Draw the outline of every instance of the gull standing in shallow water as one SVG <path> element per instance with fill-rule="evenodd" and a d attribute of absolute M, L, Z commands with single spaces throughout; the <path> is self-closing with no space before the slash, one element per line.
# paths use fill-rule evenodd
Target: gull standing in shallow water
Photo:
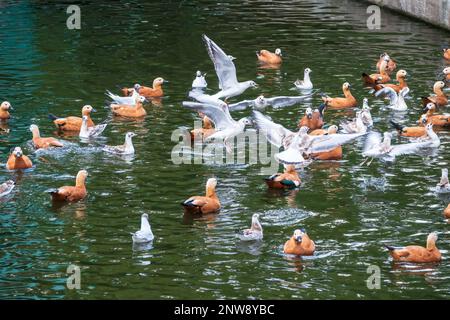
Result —
<path fill-rule="evenodd" d="M 437 148 L 440 144 L 440 140 L 436 133 L 433 130 L 433 125 L 429 123 L 426 127 L 426 136 L 420 138 L 414 142 L 397 145 L 391 145 L 392 134 L 389 132 L 385 132 L 382 141 L 381 134 L 377 132 L 370 132 L 366 140 L 362 155 L 367 158 L 360 165 L 364 165 L 370 157 L 371 159 L 367 164 L 368 167 L 370 165 L 374 158 L 377 158 L 389 161 L 395 161 L 396 156 L 416 153 L 417 152 L 422 149 L 433 148 Z"/>
<path fill-rule="evenodd" d="M 262 240 L 263 238 L 263 231 L 262 226 L 259 220 L 259 214 L 254 213 L 252 217 L 252 221 L 251 226 L 249 229 L 245 229 L 239 233 L 237 235 L 238 238 L 243 241 L 255 241 Z"/>
<path fill-rule="evenodd" d="M 309 74 L 313 71 L 309 68 L 306 68 L 304 71 L 304 79 L 302 80 L 297 79 L 294 83 L 297 89 L 304 90 L 309 90 L 313 89 L 313 85 L 310 79 L 310 78 Z"/>
<path fill-rule="evenodd" d="M 442 171 L 440 182 L 437 184 L 435 189 L 436 193 L 450 193 L 450 185 L 448 177 L 448 170 L 447 168 L 443 168 Z"/>
<path fill-rule="evenodd" d="M 80 138 L 86 138 L 99 136 L 105 129 L 107 125 L 108 124 L 104 124 L 96 125 L 92 127 L 88 127 L 87 123 L 88 119 L 87 116 L 82 115 L 82 124 L 79 135 Z"/>
<path fill-rule="evenodd" d="M 206 73 L 204 74 L 201 73 L 201 71 L 197 71 L 196 73 L 196 77 L 193 81 L 192 84 L 192 88 L 198 88 L 203 89 L 207 87 L 207 83 L 205 77 L 206 77 Z"/>
<path fill-rule="evenodd" d="M 202 35 L 203 39 L 206 45 L 207 51 L 211 59 L 214 64 L 215 70 L 219 80 L 219 85 L 220 91 L 212 96 L 219 99 L 223 98 L 227 99 L 241 94 L 249 88 L 252 87 L 257 87 L 257 84 L 251 80 L 250 81 L 238 82 L 236 72 L 235 66 L 233 62 L 233 58 L 228 55 L 215 43 L 205 35 Z"/>
<path fill-rule="evenodd" d="M 140 230 L 136 231 L 135 233 L 131 233 L 133 242 L 136 243 L 145 243 L 150 242 L 154 240 L 154 235 L 152 232 L 148 219 L 148 215 L 149 214 L 145 213 L 141 215 L 141 223 Z"/>
<path fill-rule="evenodd" d="M 103 148 L 104 151 L 110 153 L 122 155 L 130 155 L 135 153 L 135 150 L 132 142 L 132 138 L 137 135 L 136 134 L 132 132 L 127 132 L 125 136 L 125 142 L 123 145 L 115 146 L 111 146 L 105 145 Z"/>
<path fill-rule="evenodd" d="M 215 125 L 216 132 L 205 139 L 206 142 L 214 139 L 216 140 L 223 141 L 226 147 L 228 152 L 231 152 L 231 146 L 227 143 L 237 135 L 245 131 L 245 125 L 251 125 L 252 123 L 250 119 L 246 117 L 236 121 L 230 116 L 229 110 L 227 106 L 220 107 L 212 105 L 207 105 L 199 103 L 193 102 L 187 102 L 185 101 L 181 104 L 185 107 L 195 111 L 200 112 L 205 115 L 213 121 Z"/>

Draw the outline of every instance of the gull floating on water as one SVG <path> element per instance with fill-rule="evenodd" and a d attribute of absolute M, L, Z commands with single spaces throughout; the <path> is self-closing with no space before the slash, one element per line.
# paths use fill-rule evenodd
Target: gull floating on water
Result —
<path fill-rule="evenodd" d="M 440 139 L 432 129 L 433 125 L 429 123 L 426 127 L 427 136 L 418 139 L 417 141 L 398 145 L 391 145 L 392 135 L 390 132 L 385 132 L 381 140 L 381 134 L 377 132 L 370 132 L 367 137 L 362 155 L 367 158 L 360 165 L 364 165 L 370 157 L 372 159 L 367 163 L 368 167 L 375 158 L 392 161 L 399 155 L 413 154 L 423 149 L 440 147 Z"/>
<path fill-rule="evenodd" d="M 136 98 L 139 97 L 139 93 L 140 86 L 139 84 L 135 84 L 133 89 L 132 90 L 132 95 L 123 97 L 121 96 L 116 95 L 107 90 L 106 95 L 113 101 L 110 103 L 114 104 L 133 105 L 135 105 L 136 101 Z"/>
<path fill-rule="evenodd" d="M 246 229 L 237 234 L 237 236 L 240 240 L 245 241 L 255 241 L 262 240 L 263 238 L 263 231 L 261 223 L 259 221 L 259 214 L 254 213 L 252 217 L 252 221 L 250 229 Z"/>
<path fill-rule="evenodd" d="M 219 99 L 223 98 L 227 99 L 241 94 L 250 87 L 257 87 L 257 84 L 251 80 L 250 81 L 238 82 L 236 74 L 236 69 L 231 57 L 224 52 L 219 46 L 205 35 L 202 35 L 203 39 L 206 45 L 207 51 L 215 67 L 215 70 L 219 80 L 219 88 L 222 90 L 212 96 Z"/>
<path fill-rule="evenodd" d="M 204 74 L 201 73 L 201 71 L 197 71 L 196 73 L 196 77 L 193 81 L 192 84 L 192 88 L 198 88 L 203 89 L 207 87 L 207 83 L 205 77 L 206 77 L 206 73 Z"/>
<path fill-rule="evenodd" d="M 351 121 L 341 122 L 342 131 L 345 133 L 363 133 L 367 132 L 367 127 L 364 123 L 362 117 L 362 111 L 357 111 L 356 113 L 356 117 Z"/>
<path fill-rule="evenodd" d="M 443 168 L 442 171 L 440 182 L 437 184 L 435 189 L 436 193 L 450 193 L 450 185 L 448 177 L 448 170 L 447 168 Z"/>
<path fill-rule="evenodd" d="M 388 108 L 389 108 L 396 111 L 406 111 L 408 108 L 407 104 L 406 106 L 405 98 L 407 94 L 408 94 L 410 90 L 408 87 L 403 87 L 397 95 L 397 93 L 393 88 L 389 87 L 384 87 L 384 88 L 376 92 L 375 95 L 377 97 L 383 96 L 387 96 L 389 98 L 390 102 Z"/>
<path fill-rule="evenodd" d="M 252 107 L 256 109 L 263 109 L 269 106 L 273 106 L 274 108 L 278 108 L 290 106 L 299 103 L 303 101 L 311 95 L 297 96 L 281 96 L 269 98 L 265 98 L 262 94 L 255 99 L 253 100 L 244 100 L 240 102 L 229 105 L 230 111 L 243 110 L 248 107 Z"/>
<path fill-rule="evenodd" d="M 88 127 L 87 120 L 88 122 L 88 117 L 84 115 L 82 117 L 82 124 L 79 135 L 80 138 L 86 138 L 99 136 L 105 129 L 107 125 L 108 124 L 103 124 L 97 125 L 90 127 Z"/>
<path fill-rule="evenodd" d="M 241 133 L 244 132 L 246 125 L 251 125 L 252 123 L 250 119 L 246 117 L 236 121 L 232 118 L 226 105 L 222 107 L 193 102 L 184 101 L 182 104 L 185 107 L 202 113 L 209 117 L 213 121 L 215 125 L 216 132 L 205 139 L 205 141 L 218 140 L 223 141 L 226 147 L 229 152 L 231 151 L 230 147 L 228 143 L 232 138 Z"/>
<path fill-rule="evenodd" d="M 15 182 L 12 180 L 8 180 L 0 184 L 0 197 L 6 196 L 7 195 L 13 190 L 15 186 Z"/>
<path fill-rule="evenodd" d="M 304 79 L 302 80 L 297 79 L 294 83 L 297 89 L 304 90 L 309 90 L 313 89 L 313 85 L 310 79 L 310 78 L 309 74 L 313 71 L 309 68 L 306 68 L 304 71 Z"/>
<path fill-rule="evenodd" d="M 136 243 L 146 243 L 154 240 L 154 236 L 151 229 L 148 219 L 148 215 L 149 214 L 145 213 L 141 215 L 141 223 L 140 230 L 136 231 L 135 233 L 131 233 L 133 242 Z"/>
<path fill-rule="evenodd" d="M 115 154 L 126 155 L 134 154 L 135 152 L 134 145 L 133 147 L 132 138 L 137 135 L 136 134 L 132 132 L 127 132 L 125 136 L 125 142 L 123 145 L 115 146 L 110 146 L 106 145 L 103 147 L 103 151 Z"/>

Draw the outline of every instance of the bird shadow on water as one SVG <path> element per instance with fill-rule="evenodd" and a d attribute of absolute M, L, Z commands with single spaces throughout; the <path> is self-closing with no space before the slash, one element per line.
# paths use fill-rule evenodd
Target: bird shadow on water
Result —
<path fill-rule="evenodd" d="M 72 203 L 61 201 L 51 201 L 51 203 L 50 210 L 55 213 L 59 215 L 64 215 L 64 216 L 69 214 L 73 215 L 74 218 L 78 220 L 82 220 L 86 218 L 86 212 L 87 206 L 84 200 L 83 200 L 73 203 Z"/>
<path fill-rule="evenodd" d="M 250 254 L 253 255 L 260 255 L 264 252 L 263 251 L 264 242 L 259 240 L 248 241 L 244 241 L 237 239 L 236 247 L 237 251 Z"/>
<path fill-rule="evenodd" d="M 216 221 L 218 213 L 204 214 L 199 214 L 185 213 L 183 214 L 182 223 L 184 225 L 193 225 L 195 221 L 203 222 L 207 223 L 208 227 L 209 228 L 213 228 L 217 225 L 213 224 L 210 223 Z"/>

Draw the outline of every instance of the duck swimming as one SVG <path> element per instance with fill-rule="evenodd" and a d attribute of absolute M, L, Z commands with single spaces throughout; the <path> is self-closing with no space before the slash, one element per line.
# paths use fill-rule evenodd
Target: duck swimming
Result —
<path fill-rule="evenodd" d="M 132 132 L 127 132 L 125 136 L 125 142 L 123 145 L 115 146 L 111 146 L 105 145 L 102 150 L 106 152 L 115 154 L 124 155 L 130 155 L 135 153 L 135 150 L 132 142 L 132 138 L 137 135 L 136 134 Z"/>
<path fill-rule="evenodd" d="M 443 51 L 443 56 L 446 60 L 450 60 L 450 48 L 444 48 Z"/>
<path fill-rule="evenodd" d="M 396 79 L 398 83 L 399 84 L 392 84 L 388 83 L 382 84 L 378 84 L 374 86 L 375 91 L 378 91 L 382 89 L 387 87 L 391 88 L 397 93 L 398 93 L 403 89 L 407 87 L 408 87 L 406 80 L 407 72 L 404 70 L 399 70 L 396 75 Z"/>
<path fill-rule="evenodd" d="M 386 71 L 386 68 L 389 61 L 389 56 L 385 55 L 387 56 L 384 56 L 379 68 L 379 73 L 373 74 L 368 75 L 367 73 L 362 73 L 362 77 L 364 84 L 368 86 L 373 88 L 378 84 L 383 84 L 389 82 L 391 79 L 389 75 Z"/>
<path fill-rule="evenodd" d="M 421 118 L 420 123 L 421 121 L 422 126 L 417 126 L 407 127 L 402 125 L 398 123 L 393 120 L 390 120 L 390 122 L 394 128 L 395 128 L 400 136 L 406 137 L 410 137 L 415 138 L 423 136 L 426 134 L 426 130 L 425 126 L 427 123 L 427 119 L 426 115 L 422 115 Z"/>
<path fill-rule="evenodd" d="M 320 135 L 334 134 L 338 132 L 338 127 L 335 125 L 331 125 L 326 129 L 317 129 L 309 132 L 308 134 L 311 135 L 315 136 Z"/>
<path fill-rule="evenodd" d="M 310 78 L 309 74 L 313 71 L 309 68 L 306 68 L 304 71 L 304 76 L 303 80 L 301 80 L 297 79 L 294 83 L 294 84 L 297 89 L 304 90 L 309 90 L 313 89 L 313 84 L 310 79 Z"/>
<path fill-rule="evenodd" d="M 450 204 L 447 204 L 449 205 L 445 208 L 443 214 L 444 212 L 444 217 L 448 219 L 450 219 Z"/>
<path fill-rule="evenodd" d="M 139 93 L 138 94 L 146 98 L 159 97 L 160 97 L 164 96 L 163 87 L 162 89 L 163 84 L 167 84 L 169 82 L 161 77 L 157 77 L 159 78 L 155 78 L 153 82 L 152 87 L 148 87 L 139 85 L 135 90 Z M 133 92 L 131 90 L 127 88 L 123 88 L 123 92 L 125 92 L 129 93 L 125 95 L 129 95 Z"/>
<path fill-rule="evenodd" d="M 3 101 L 0 105 L 0 120 L 6 120 L 10 119 L 10 115 L 9 110 L 13 109 L 12 108 L 11 104 L 7 101 Z"/>
<path fill-rule="evenodd" d="M 206 73 L 204 74 L 201 73 L 201 71 L 197 71 L 196 73 L 196 77 L 193 81 L 192 84 L 192 88 L 198 88 L 203 89 L 207 87 L 207 83 L 205 77 L 206 77 Z"/>
<path fill-rule="evenodd" d="M 80 170 L 76 177 L 76 182 L 75 186 L 64 186 L 57 189 L 53 189 L 48 191 L 51 195 L 53 201 L 60 201 L 75 202 L 83 199 L 87 196 L 87 192 L 85 184 L 86 177 L 88 176 L 88 172 L 85 170 Z"/>
<path fill-rule="evenodd" d="M 385 70 L 389 75 L 396 69 L 396 64 L 395 60 L 390 57 L 387 53 L 382 53 L 384 54 L 381 54 L 379 59 L 376 65 L 377 70 L 381 71 L 380 70 L 380 68 L 383 61 L 384 61 L 386 57 L 388 60 Z"/>
<path fill-rule="evenodd" d="M 347 82 L 345 82 L 342 87 L 343 93 L 344 93 L 344 97 L 340 97 L 332 98 L 328 96 L 322 96 L 322 99 L 326 105 L 328 107 L 337 109 L 348 108 L 356 107 L 357 105 L 357 101 L 352 94 L 350 90 L 351 85 Z"/>
<path fill-rule="evenodd" d="M 190 131 L 192 140 L 198 139 L 203 140 L 207 138 L 216 132 L 213 126 L 213 124 L 211 120 L 206 115 L 202 115 L 202 128 L 194 129 Z"/>
<path fill-rule="evenodd" d="M 313 111 L 312 108 L 308 107 L 305 111 L 305 115 L 299 120 L 298 126 L 299 128 L 303 127 L 307 127 L 312 131 L 313 131 L 317 129 L 321 129 L 324 124 L 323 115 L 323 113 L 327 106 L 326 104 L 323 104 Z"/>
<path fill-rule="evenodd" d="M 193 196 L 182 202 L 182 204 L 185 213 L 190 214 L 205 214 L 216 213 L 220 210 L 221 206 L 220 202 L 215 189 L 218 181 L 214 178 L 209 178 L 206 184 L 206 192 L 205 196 Z"/>
<path fill-rule="evenodd" d="M 401 248 L 393 248 L 395 247 L 385 245 L 394 261 L 397 262 L 407 262 L 420 263 L 439 262 L 441 259 L 441 254 L 439 250 L 436 246 L 436 242 L 438 238 L 437 233 L 433 232 L 428 235 L 427 240 L 426 247 L 418 246 L 414 245 Z"/>
<path fill-rule="evenodd" d="M 356 116 L 353 120 L 349 121 L 345 121 L 341 122 L 342 132 L 347 133 L 363 133 L 367 132 L 368 127 L 364 124 L 363 117 L 363 112 L 361 111 L 356 111 Z"/>
<path fill-rule="evenodd" d="M 264 180 L 269 188 L 282 189 L 290 189 L 299 187 L 301 183 L 301 180 L 296 170 L 294 165 L 286 165 L 283 173 L 277 173 Z"/>
<path fill-rule="evenodd" d="M 12 180 L 8 180 L 0 184 L 0 197 L 3 197 L 11 193 L 15 186 L 15 182 Z"/>
<path fill-rule="evenodd" d="M 448 177 L 448 170 L 447 168 L 443 168 L 442 170 L 440 182 L 436 185 L 435 192 L 438 193 L 450 193 L 450 185 Z"/>
<path fill-rule="evenodd" d="M 147 113 L 143 106 L 143 102 L 145 102 L 146 98 L 142 96 L 138 96 L 135 101 L 135 105 L 133 105 L 111 104 L 110 107 L 114 115 L 130 118 L 137 118 L 144 117 Z"/>
<path fill-rule="evenodd" d="M 293 235 L 284 245 L 284 254 L 291 254 L 301 256 L 309 256 L 314 254 L 315 250 L 315 243 L 309 237 L 304 228 L 295 230 Z"/>
<path fill-rule="evenodd" d="M 263 231 L 262 226 L 259 220 L 259 214 L 254 213 L 252 217 L 252 221 L 251 226 L 249 229 L 245 229 L 241 232 L 237 234 L 237 237 L 242 241 L 258 241 L 263 239 Z"/>
<path fill-rule="evenodd" d="M 434 95 L 427 97 L 422 97 L 422 102 L 424 107 L 425 106 L 429 103 L 433 103 L 438 107 L 443 107 L 447 105 L 448 103 L 448 99 L 444 92 L 443 91 L 444 86 L 445 88 L 445 83 L 442 81 L 436 81 L 433 87 Z"/>
<path fill-rule="evenodd" d="M 80 138 L 86 138 L 99 136 L 105 129 L 107 125 L 108 124 L 103 124 L 97 125 L 90 127 L 88 127 L 87 123 L 88 119 L 87 116 L 83 116 L 82 119 L 82 124 L 79 135 Z"/>
<path fill-rule="evenodd" d="M 6 169 L 11 170 L 27 169 L 32 167 L 32 165 L 33 165 L 31 161 L 28 157 L 24 155 L 22 149 L 19 147 L 15 147 L 13 151 L 10 155 L 7 161 L 6 165 Z"/>
<path fill-rule="evenodd" d="M 64 147 L 63 143 L 53 137 L 41 138 L 38 126 L 33 124 L 34 125 L 31 125 L 29 129 L 33 136 L 32 140 L 33 144 L 36 149 L 45 149 L 53 147 Z"/>
<path fill-rule="evenodd" d="M 71 116 L 63 118 L 58 117 L 52 114 L 49 114 L 50 121 L 51 119 L 59 130 L 66 131 L 79 131 L 81 127 L 82 123 L 82 119 L 81 117 Z M 84 115 L 88 117 L 88 126 L 94 126 L 94 122 L 92 120 L 90 116 L 91 112 L 96 112 L 96 111 L 93 107 L 89 105 L 85 105 L 82 109 L 82 116 Z"/>
<path fill-rule="evenodd" d="M 281 64 L 282 62 L 282 56 L 281 49 L 277 48 L 274 53 L 271 52 L 267 50 L 261 50 L 256 52 L 257 57 L 260 62 L 270 64 Z"/>
<path fill-rule="evenodd" d="M 136 243 L 145 243 L 150 242 L 154 240 L 154 235 L 152 232 L 150 224 L 148 219 L 148 215 L 149 214 L 145 213 L 141 215 L 141 223 L 140 230 L 136 231 L 135 233 L 131 233 L 133 242 Z"/>
<path fill-rule="evenodd" d="M 426 110 L 426 114 L 421 115 L 421 117 L 419 121 L 419 125 L 423 125 L 431 123 L 435 126 L 438 127 L 446 127 L 450 126 L 450 114 L 433 114 L 436 110 L 436 105 L 431 102 L 427 104 L 427 106 L 423 109 Z"/>

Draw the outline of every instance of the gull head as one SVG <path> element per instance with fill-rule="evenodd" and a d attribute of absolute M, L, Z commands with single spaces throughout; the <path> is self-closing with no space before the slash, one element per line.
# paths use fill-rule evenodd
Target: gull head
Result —
<path fill-rule="evenodd" d="M 11 108 L 12 110 L 11 105 L 8 101 L 5 101 L 1 103 L 0 107 L 1 109 L 6 111 L 10 109 Z"/>
<path fill-rule="evenodd" d="M 23 152 L 21 148 L 19 147 L 15 147 L 13 151 L 13 155 L 17 158 L 19 158 L 23 156 Z"/>
<path fill-rule="evenodd" d="M 309 132 L 309 127 L 305 126 L 302 126 L 299 130 L 299 134 L 307 134 L 308 130 Z"/>
<path fill-rule="evenodd" d="M 133 132 L 127 132 L 126 134 L 126 138 L 129 139 L 133 138 L 133 137 L 137 135 Z"/>
<path fill-rule="evenodd" d="M 249 87 L 258 88 L 258 85 L 253 81 L 252 80 L 248 81 L 248 83 Z"/>
<path fill-rule="evenodd" d="M 427 114 L 422 114 L 420 118 L 420 123 L 423 123 L 421 124 L 426 125 L 428 121 L 428 119 L 426 115 Z"/>
<path fill-rule="evenodd" d="M 135 83 L 133 87 L 136 92 L 138 92 L 141 87 L 141 85 L 137 83 L 136 84 Z"/>
<path fill-rule="evenodd" d="M 275 54 L 279 56 L 282 56 L 281 50 L 282 49 L 278 48 L 275 50 Z"/>
<path fill-rule="evenodd" d="M 258 96 L 255 100 L 255 103 L 260 106 L 265 105 L 266 101 L 266 98 L 265 100 L 264 95 L 262 95 Z"/>
<path fill-rule="evenodd" d="M 82 121 L 85 122 L 87 122 L 88 118 L 86 115 L 83 115 L 82 117 Z"/>
<path fill-rule="evenodd" d="M 304 73 L 307 74 L 311 73 L 313 71 L 309 68 L 305 68 Z"/>
<path fill-rule="evenodd" d="M 382 56 L 383 60 L 387 62 L 391 61 L 390 60 L 390 56 L 386 53 L 385 52 Z"/>
<path fill-rule="evenodd" d="M 148 217 L 149 217 L 147 213 L 143 213 L 141 216 L 141 218 L 147 219 L 148 221 Z"/>
<path fill-rule="evenodd" d="M 196 77 L 201 77 L 202 75 L 201 71 L 198 70 L 196 73 Z"/>
<path fill-rule="evenodd" d="M 136 103 L 142 103 L 147 102 L 147 100 L 144 96 L 140 96 L 138 95 L 135 100 Z"/>
<path fill-rule="evenodd" d="M 363 105 L 362 109 L 365 110 L 366 110 L 370 111 L 371 109 L 368 102 L 368 98 L 364 98 L 363 101 Z"/>
<path fill-rule="evenodd" d="M 238 121 L 246 126 L 249 125 L 250 125 L 254 124 L 253 123 L 250 118 L 246 117 L 245 117 L 241 119 Z"/>
<path fill-rule="evenodd" d="M 426 127 L 426 131 L 428 132 L 432 132 L 433 130 L 433 123 L 431 122 L 427 124 Z"/>
<path fill-rule="evenodd" d="M 231 55 L 227 55 L 228 58 L 232 61 L 236 59 L 238 58 L 235 58 L 235 57 Z"/>
<path fill-rule="evenodd" d="M 313 112 L 312 108 L 308 107 L 305 112 L 305 116 L 306 115 L 308 119 L 311 119 L 313 114 Z"/>

